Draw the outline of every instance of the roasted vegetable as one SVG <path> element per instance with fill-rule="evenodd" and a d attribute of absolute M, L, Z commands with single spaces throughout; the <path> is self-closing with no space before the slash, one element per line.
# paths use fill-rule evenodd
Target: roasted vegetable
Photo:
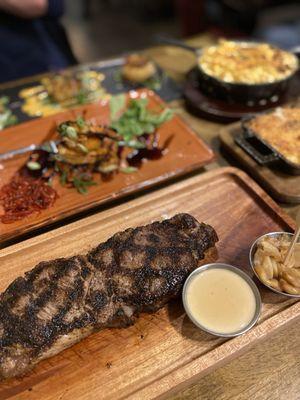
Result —
<path fill-rule="evenodd" d="M 90 164 L 100 164 L 103 162 L 107 163 L 107 160 L 113 160 L 114 165 L 118 165 L 118 150 L 120 138 L 113 129 L 102 126 L 94 126 L 85 122 L 82 118 L 79 118 L 75 121 L 68 121 L 63 123 L 58 127 L 58 131 L 61 137 L 61 141 L 58 147 L 58 153 L 57 160 L 75 165 Z"/>

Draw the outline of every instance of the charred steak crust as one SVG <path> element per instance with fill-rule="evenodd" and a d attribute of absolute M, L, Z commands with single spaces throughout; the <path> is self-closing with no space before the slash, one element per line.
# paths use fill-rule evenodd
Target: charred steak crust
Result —
<path fill-rule="evenodd" d="M 0 378 L 12 377 L 23 373 L 40 360 L 58 353 L 94 331 L 109 327 L 124 327 L 132 324 L 140 312 L 151 312 L 156 311 L 179 293 L 188 274 L 204 262 L 209 254 L 210 261 L 214 261 L 216 257 L 215 244 L 218 240 L 216 232 L 211 226 L 201 223 L 189 214 L 179 214 L 170 219 L 117 233 L 107 241 L 98 246 L 85 255 L 39 263 L 35 268 L 15 280 L 0 296 Z"/>

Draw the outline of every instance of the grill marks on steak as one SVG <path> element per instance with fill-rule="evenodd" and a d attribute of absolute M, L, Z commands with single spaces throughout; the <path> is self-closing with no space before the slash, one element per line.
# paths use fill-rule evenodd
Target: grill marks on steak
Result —
<path fill-rule="evenodd" d="M 76 256 L 66 259 L 62 258 L 47 262 L 42 262 L 22 277 L 16 279 L 0 297 L 0 378 L 15 376 L 27 370 L 41 359 L 54 355 L 85 337 L 93 331 L 109 327 L 124 327 L 132 324 L 140 312 L 151 312 L 160 308 L 179 293 L 188 274 L 204 262 L 212 261 L 216 258 L 215 243 L 218 239 L 214 229 L 208 225 L 200 224 L 189 214 L 179 214 L 171 219 L 118 233 L 91 251 L 85 256 Z"/>
<path fill-rule="evenodd" d="M 89 315 L 84 306 L 84 299 L 89 287 L 89 277 L 91 273 L 91 269 L 85 257 L 78 256 L 67 259 L 60 259 L 48 262 L 43 262 L 31 271 L 25 274 L 24 278 L 19 278 L 11 284 L 7 290 L 0 296 L 0 320 L 5 330 L 0 337 L 0 376 L 14 376 L 27 369 L 31 363 L 61 335 L 77 328 L 84 327 L 89 321 Z"/>

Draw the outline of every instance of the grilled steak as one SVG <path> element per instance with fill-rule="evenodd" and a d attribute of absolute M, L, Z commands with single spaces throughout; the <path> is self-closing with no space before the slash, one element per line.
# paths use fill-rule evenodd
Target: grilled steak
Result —
<path fill-rule="evenodd" d="M 120 232 L 85 255 L 39 263 L 35 268 L 15 280 L 0 297 L 0 377 L 5 378 L 15 376 L 23 373 L 41 360 L 56 354 L 95 331 L 109 327 L 121 328 L 131 325 L 140 312 L 154 312 L 164 305 L 172 298 L 179 294 L 186 278 L 190 272 L 203 263 L 214 261 L 217 255 L 215 243 L 218 239 L 215 231 L 211 226 L 200 223 L 193 217 L 187 214 L 178 214 L 171 219 Z"/>

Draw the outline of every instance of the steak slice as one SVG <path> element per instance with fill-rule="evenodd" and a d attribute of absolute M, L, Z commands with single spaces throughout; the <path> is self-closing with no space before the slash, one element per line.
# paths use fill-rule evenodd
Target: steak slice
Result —
<path fill-rule="evenodd" d="M 217 256 L 215 245 L 218 239 L 215 230 L 210 226 L 199 222 L 193 217 L 187 214 L 179 214 L 170 219 L 117 233 L 107 241 L 101 244 L 84 256 L 76 256 L 40 263 L 22 277 L 17 278 L 0 296 L 0 375 L 1 379 L 21 375 L 41 360 L 55 355 L 93 332 L 104 328 L 113 327 L 121 328 L 132 325 L 140 312 L 154 312 L 180 293 L 185 280 L 191 271 L 205 263 L 215 261 Z"/>

